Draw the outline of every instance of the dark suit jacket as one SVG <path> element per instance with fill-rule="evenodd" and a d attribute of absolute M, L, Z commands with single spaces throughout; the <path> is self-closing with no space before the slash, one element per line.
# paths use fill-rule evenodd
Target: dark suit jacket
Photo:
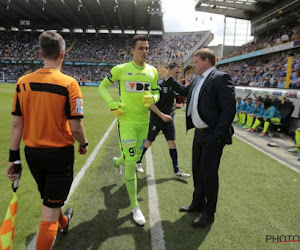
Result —
<path fill-rule="evenodd" d="M 223 140 L 227 145 L 232 143 L 231 137 L 233 133 L 233 129 L 231 125 L 235 115 L 236 109 L 235 92 L 231 77 L 226 73 L 214 69 L 206 78 L 200 90 L 198 102 L 198 110 L 200 117 L 213 131 L 218 140 Z M 196 83 L 197 79 L 196 77 L 188 87 L 177 82 L 171 77 L 165 82 L 178 93 L 187 97 L 187 109 L 190 101 L 191 95 Z M 186 112 L 186 129 L 188 130 L 194 127 L 191 116 L 187 116 Z"/>

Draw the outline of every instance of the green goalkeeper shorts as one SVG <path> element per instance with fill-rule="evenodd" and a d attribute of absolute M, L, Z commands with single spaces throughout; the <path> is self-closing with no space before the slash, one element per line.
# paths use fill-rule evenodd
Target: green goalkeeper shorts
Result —
<path fill-rule="evenodd" d="M 120 141 L 120 147 L 121 153 L 126 161 L 134 161 L 136 162 L 141 156 L 147 136 L 148 132 L 149 124 L 133 124 L 125 122 L 119 122 L 118 125 L 119 135 Z"/>

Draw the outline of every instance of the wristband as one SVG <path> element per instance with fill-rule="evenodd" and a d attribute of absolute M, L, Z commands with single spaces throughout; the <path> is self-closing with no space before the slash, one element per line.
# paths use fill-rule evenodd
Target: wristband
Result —
<path fill-rule="evenodd" d="M 19 160 L 20 160 L 20 149 L 16 150 L 11 150 L 10 148 L 9 155 L 9 162 L 13 162 Z"/>

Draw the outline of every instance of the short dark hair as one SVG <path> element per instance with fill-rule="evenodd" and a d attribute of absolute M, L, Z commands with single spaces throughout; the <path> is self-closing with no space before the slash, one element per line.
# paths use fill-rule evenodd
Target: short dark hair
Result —
<path fill-rule="evenodd" d="M 216 57 L 214 52 L 210 49 L 206 48 L 202 48 L 198 50 L 193 54 L 194 57 L 197 56 L 200 58 L 201 58 L 202 61 L 206 59 L 207 57 L 208 59 L 210 63 L 210 64 L 214 66 L 216 61 Z"/>
<path fill-rule="evenodd" d="M 58 33 L 57 32 L 48 30 L 49 31 L 44 31 L 39 37 L 39 46 L 42 52 L 43 52 L 43 56 L 45 59 L 56 60 L 58 59 L 61 52 L 66 50 L 65 49 L 65 42 L 62 36 Z"/>
<path fill-rule="evenodd" d="M 176 67 L 179 67 L 177 63 L 173 62 L 174 63 L 170 63 L 168 66 L 168 69 L 172 70 L 173 69 Z"/>
<path fill-rule="evenodd" d="M 272 104 L 272 100 L 270 98 L 266 98 L 264 101 L 264 106 L 265 108 L 269 108 Z"/>
<path fill-rule="evenodd" d="M 134 36 L 131 43 L 131 47 L 134 48 L 135 48 L 137 41 L 148 41 L 148 37 L 144 35 L 138 35 Z"/>

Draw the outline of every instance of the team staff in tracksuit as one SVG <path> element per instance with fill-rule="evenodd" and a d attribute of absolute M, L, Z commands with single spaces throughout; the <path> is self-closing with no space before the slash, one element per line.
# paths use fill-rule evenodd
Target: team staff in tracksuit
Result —
<path fill-rule="evenodd" d="M 264 112 L 263 116 L 261 116 L 257 117 L 255 121 L 253 126 L 247 131 L 252 132 L 254 132 L 257 127 L 262 123 L 264 123 L 264 127 L 262 132 L 261 132 L 260 136 L 266 136 L 267 131 L 269 127 L 270 123 L 280 123 L 281 117 L 281 115 L 279 111 L 275 107 L 271 105 L 271 99 L 266 99 L 264 102 Z"/>
<path fill-rule="evenodd" d="M 234 120 L 234 123 L 241 123 L 241 121 L 240 112 L 244 110 L 245 108 L 245 103 L 241 98 L 239 95 L 236 99 L 236 104 L 237 102 L 236 108 L 236 112 Z"/>
<path fill-rule="evenodd" d="M 247 127 L 245 128 L 250 128 L 253 124 L 254 118 L 258 117 L 259 116 L 263 116 L 264 112 L 264 106 L 262 97 L 258 97 L 255 102 L 254 108 L 252 113 L 249 113 L 247 116 L 247 124 L 246 122 Z"/>

